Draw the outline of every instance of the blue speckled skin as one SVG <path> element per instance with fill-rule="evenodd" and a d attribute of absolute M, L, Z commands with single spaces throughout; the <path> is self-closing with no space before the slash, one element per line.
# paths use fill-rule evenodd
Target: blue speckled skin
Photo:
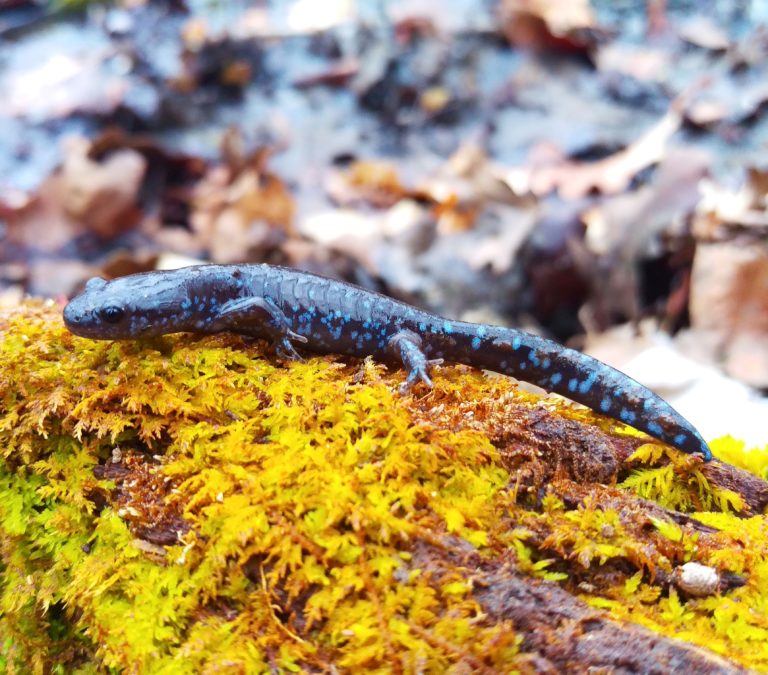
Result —
<path fill-rule="evenodd" d="M 402 362 L 408 372 L 406 387 L 420 379 L 430 386 L 429 365 L 444 359 L 511 375 L 536 384 L 641 430 L 688 453 L 699 453 L 707 460 L 711 459 L 710 449 L 696 430 L 664 400 L 631 378 L 593 358 L 549 340 L 514 329 L 445 319 L 376 293 L 345 283 L 296 270 L 266 265 L 204 265 L 169 271 L 148 272 L 107 281 L 91 278 L 82 294 L 73 299 L 64 310 L 65 324 L 76 335 L 98 339 L 123 339 L 185 331 L 208 333 L 230 331 L 271 340 L 284 357 L 299 358 L 295 345 L 318 353 L 334 353 Z"/>

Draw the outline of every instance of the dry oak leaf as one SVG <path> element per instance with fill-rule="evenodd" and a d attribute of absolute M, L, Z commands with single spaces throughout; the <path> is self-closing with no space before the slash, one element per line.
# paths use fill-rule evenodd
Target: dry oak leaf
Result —
<path fill-rule="evenodd" d="M 681 115 L 675 108 L 667 113 L 643 136 L 623 150 L 601 160 L 593 162 L 579 162 L 567 160 L 555 165 L 511 169 L 508 174 L 508 181 L 518 193 L 525 191 L 540 197 L 555 191 L 564 199 L 578 199 L 591 193 L 616 194 L 625 191 L 639 172 L 659 162 L 664 156 L 669 141 L 681 124 Z"/>
<path fill-rule="evenodd" d="M 504 0 L 500 5 L 499 13 L 501 18 L 503 31 L 510 43 L 519 47 L 541 51 L 580 52 L 590 51 L 594 47 L 597 28 L 595 16 L 588 0 Z"/>
<path fill-rule="evenodd" d="M 138 195 L 147 167 L 146 159 L 136 151 L 128 148 L 117 150 L 102 161 L 95 161 L 88 156 L 91 145 L 86 139 L 78 138 L 69 141 L 61 171 L 61 192 L 63 209 L 70 218 L 81 223 L 88 229 L 105 238 L 112 237 L 136 224 L 139 220 Z"/>
<path fill-rule="evenodd" d="M 761 242 L 733 242 L 700 243 L 697 248 L 692 271 L 690 304 L 689 308 L 692 328 L 718 335 L 726 369 L 733 376 L 750 385 L 762 388 L 768 386 L 768 244 Z"/>

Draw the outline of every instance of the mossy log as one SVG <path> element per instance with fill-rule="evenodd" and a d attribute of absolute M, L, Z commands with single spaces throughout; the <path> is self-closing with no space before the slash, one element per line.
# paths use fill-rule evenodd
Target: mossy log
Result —
<path fill-rule="evenodd" d="M 433 391 L 417 388 L 407 396 L 397 394 L 403 375 L 377 364 L 326 357 L 288 363 L 277 361 L 263 344 L 232 335 L 177 335 L 149 341 L 110 343 L 73 338 L 64 328 L 54 305 L 29 304 L 0 314 L 0 666 L 5 672 L 104 671 L 168 673 L 355 670 L 409 672 L 581 672 L 593 667 L 610 672 L 735 672 L 768 669 L 768 454 L 725 438 L 712 446 L 719 459 L 707 465 L 562 399 L 525 394 L 511 380 L 457 367 L 438 368 Z M 682 582 L 682 569 L 695 562 L 716 581 L 705 590 Z"/>

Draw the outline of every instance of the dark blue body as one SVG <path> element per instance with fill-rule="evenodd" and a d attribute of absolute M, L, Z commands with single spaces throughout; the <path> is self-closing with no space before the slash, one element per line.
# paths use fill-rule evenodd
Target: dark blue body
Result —
<path fill-rule="evenodd" d="M 689 453 L 700 452 L 707 461 L 712 457 L 706 444 L 696 430 L 665 401 L 635 380 L 595 359 L 557 343 L 514 329 L 445 319 L 359 287 L 296 270 L 265 265 L 205 265 L 170 271 L 149 272 L 108 281 L 91 279 L 82 294 L 72 300 L 63 313 L 67 326 L 76 334 L 99 339 L 121 339 L 183 331 L 210 332 L 231 331 L 272 340 L 282 355 L 297 358 L 296 346 L 320 353 L 334 353 L 402 362 L 408 371 L 408 385 L 420 379 L 430 385 L 429 361 L 442 359 L 511 375 L 567 397 Z"/>

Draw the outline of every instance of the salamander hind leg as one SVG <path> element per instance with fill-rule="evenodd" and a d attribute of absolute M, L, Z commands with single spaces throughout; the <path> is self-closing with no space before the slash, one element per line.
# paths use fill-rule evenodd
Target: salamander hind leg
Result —
<path fill-rule="evenodd" d="M 429 374 L 429 366 L 441 364 L 443 359 L 428 359 L 422 350 L 422 340 L 418 335 L 410 331 L 401 330 L 389 339 L 388 346 L 400 360 L 407 371 L 407 378 L 400 388 L 400 394 L 406 394 L 416 382 L 420 381 L 432 388 L 433 384 Z"/>
<path fill-rule="evenodd" d="M 270 298 L 256 297 L 245 297 L 228 301 L 222 305 L 211 325 L 211 329 L 217 331 L 225 330 L 258 337 L 265 337 L 272 341 L 277 355 L 281 358 L 292 360 L 301 360 L 301 356 L 294 347 L 294 342 L 307 343 L 307 338 L 293 331 L 290 322 L 280 308 Z"/>

